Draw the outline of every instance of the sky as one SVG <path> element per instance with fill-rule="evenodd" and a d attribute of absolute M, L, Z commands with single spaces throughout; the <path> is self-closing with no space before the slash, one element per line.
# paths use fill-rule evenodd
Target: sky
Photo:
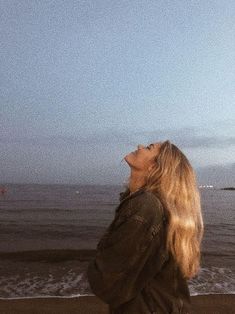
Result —
<path fill-rule="evenodd" d="M 188 158 L 196 172 L 199 184 L 211 184 L 215 186 L 235 186 L 235 1 L 160 1 L 153 0 L 139 1 L 83 0 L 71 1 L 0 0 L 0 136 L 1 183 L 123 184 L 129 175 L 130 168 L 123 158 L 140 144 L 146 145 L 155 142 L 169 140 L 180 148 Z"/>

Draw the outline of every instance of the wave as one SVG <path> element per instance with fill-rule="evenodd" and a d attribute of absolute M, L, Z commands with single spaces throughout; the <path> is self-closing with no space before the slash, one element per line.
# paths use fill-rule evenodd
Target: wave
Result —
<path fill-rule="evenodd" d="M 90 293 L 88 294 L 76 294 L 67 296 L 55 295 L 37 295 L 33 296 L 15 297 L 4 297 L 6 298 L 0 297 L 0 300 L 14 300 L 41 299 L 70 299 L 84 297 L 90 296 L 92 297 L 96 297 L 94 294 Z M 235 292 L 223 293 L 217 293 L 209 292 L 207 293 L 190 293 L 191 298 L 192 297 L 199 296 L 207 296 L 216 295 L 220 296 L 227 295 L 235 295 Z"/>
<path fill-rule="evenodd" d="M 60 261 L 69 260 L 88 261 L 94 257 L 96 253 L 96 249 L 47 249 L 43 250 L 32 250 L 22 251 L 4 252 L 0 252 L 0 259 L 5 259 L 29 261 L 38 261 L 45 260 L 49 262 L 53 262 Z M 206 256 L 211 257 L 211 256 L 218 257 L 228 257 L 232 258 L 235 254 L 235 252 L 230 251 L 226 252 L 204 251 L 202 251 L 202 256 Z"/>
<path fill-rule="evenodd" d="M 202 255 L 207 256 L 222 257 L 234 257 L 235 255 L 235 251 L 229 250 L 231 251 L 224 252 L 226 251 L 221 252 L 211 251 L 201 251 Z"/>
<path fill-rule="evenodd" d="M 97 250 L 87 249 L 76 250 L 70 249 L 51 249 L 49 250 L 35 250 L 27 251 L 5 252 L 0 252 L 0 258 L 1 260 L 6 259 L 14 260 L 27 261 L 41 261 L 45 260 L 49 262 L 55 262 L 69 260 L 88 261 L 94 257 L 95 257 L 96 251 Z"/>

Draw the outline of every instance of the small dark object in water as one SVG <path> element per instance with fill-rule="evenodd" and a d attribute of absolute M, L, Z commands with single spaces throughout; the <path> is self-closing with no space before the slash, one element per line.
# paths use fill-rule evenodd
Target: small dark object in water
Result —
<path fill-rule="evenodd" d="M 0 194 L 3 195 L 7 192 L 7 189 L 4 187 L 0 187 Z"/>

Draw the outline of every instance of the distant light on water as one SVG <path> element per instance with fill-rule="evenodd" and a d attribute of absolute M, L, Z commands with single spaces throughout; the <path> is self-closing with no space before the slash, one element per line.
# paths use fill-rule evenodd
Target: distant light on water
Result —
<path fill-rule="evenodd" d="M 200 185 L 199 188 L 214 188 L 214 186 L 212 185 Z"/>

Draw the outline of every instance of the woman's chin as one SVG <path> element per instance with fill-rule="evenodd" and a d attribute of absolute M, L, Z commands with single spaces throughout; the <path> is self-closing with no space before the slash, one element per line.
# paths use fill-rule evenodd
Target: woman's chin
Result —
<path fill-rule="evenodd" d="M 131 155 L 133 155 L 133 153 L 131 153 L 127 155 L 124 157 L 124 159 L 128 164 L 129 166 L 131 162 Z"/>

